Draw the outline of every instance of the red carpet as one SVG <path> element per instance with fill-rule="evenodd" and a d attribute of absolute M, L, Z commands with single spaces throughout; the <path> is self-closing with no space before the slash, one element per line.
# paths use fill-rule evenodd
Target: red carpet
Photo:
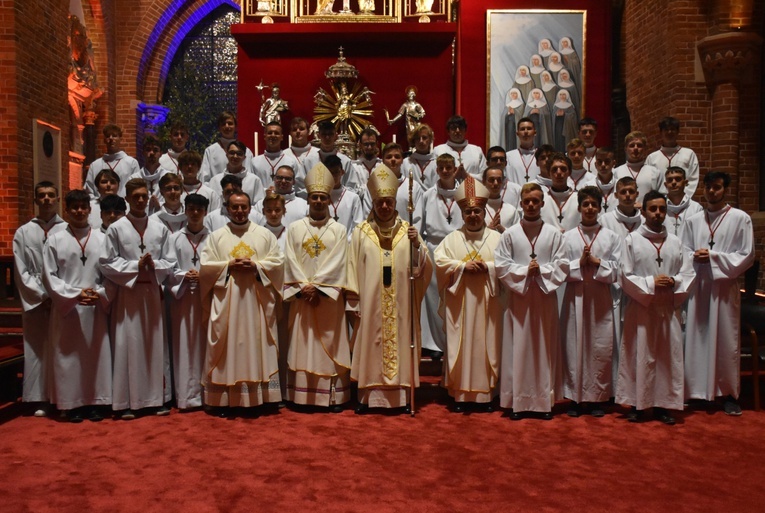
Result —
<path fill-rule="evenodd" d="M 297 413 L 288 409 L 256 418 L 217 419 L 200 412 L 118 421 L 74 425 L 51 419 L 19 417 L 0 425 L 1 512 L 76 512 L 99 511 L 142 512 L 390 512 L 611 511 L 760 511 L 765 508 L 765 412 L 746 411 L 739 419 L 705 412 L 684 413 L 673 428 L 652 421 L 633 426 L 616 413 L 601 419 L 557 415 L 553 421 L 529 420 L 511 421 L 500 412 L 463 415 L 449 412 L 443 404 L 430 403 L 416 417 L 370 414 L 358 417 L 350 410 L 337 415 Z"/>

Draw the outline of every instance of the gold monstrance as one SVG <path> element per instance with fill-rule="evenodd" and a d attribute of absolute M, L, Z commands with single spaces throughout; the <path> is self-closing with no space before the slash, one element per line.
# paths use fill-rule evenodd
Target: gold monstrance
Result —
<path fill-rule="evenodd" d="M 358 71 L 354 66 L 346 62 L 342 47 L 340 47 L 338 61 L 327 69 L 325 76 L 330 80 L 332 95 L 322 88 L 318 89 L 314 97 L 315 102 L 314 121 L 317 125 L 323 121 L 328 120 L 332 121 L 335 125 L 338 136 L 337 146 L 345 153 L 352 152 L 355 143 L 361 131 L 369 125 L 373 114 L 371 97 L 374 93 L 357 81 Z M 353 82 L 349 88 L 349 81 Z"/>

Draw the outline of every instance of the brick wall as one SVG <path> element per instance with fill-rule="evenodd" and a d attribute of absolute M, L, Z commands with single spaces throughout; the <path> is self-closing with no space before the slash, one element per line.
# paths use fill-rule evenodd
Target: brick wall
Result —
<path fill-rule="evenodd" d="M 747 29 L 762 28 L 762 8 L 744 0 L 733 0 L 709 3 L 703 0 L 628 0 L 625 5 L 624 30 L 625 82 L 633 130 L 643 130 L 648 136 L 651 149 L 659 145 L 658 120 L 667 115 L 681 119 L 680 144 L 694 149 L 699 158 L 702 176 L 716 163 L 717 169 L 733 173 L 729 202 L 753 215 L 757 256 L 761 260 L 765 254 L 765 215 L 759 214 L 760 152 L 759 144 L 762 80 L 759 65 L 742 74 L 743 86 L 725 84 L 715 89 L 708 87 L 697 63 L 696 45 L 702 38 L 741 26 Z M 734 138 L 727 140 L 715 134 L 726 129 Z M 699 188 L 695 198 L 703 203 L 703 193 Z M 758 288 L 765 289 L 762 270 Z"/>
<path fill-rule="evenodd" d="M 0 0 L 0 19 L 4 20 L 0 26 L 0 94 L 0 255 L 11 255 L 11 241 L 18 222 L 18 162 L 16 153 L 17 133 L 17 118 L 16 49 L 14 26 L 15 14 L 15 0 Z"/>

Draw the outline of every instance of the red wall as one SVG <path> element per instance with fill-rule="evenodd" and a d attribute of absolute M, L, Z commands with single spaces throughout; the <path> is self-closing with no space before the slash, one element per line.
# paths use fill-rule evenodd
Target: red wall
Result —
<path fill-rule="evenodd" d="M 469 139 L 480 145 L 486 145 L 487 107 L 486 103 L 487 71 L 486 11 L 492 9 L 509 9 L 516 10 L 527 9 L 586 10 L 586 54 L 587 74 L 585 97 L 586 111 L 583 115 L 597 119 L 599 128 L 596 145 L 610 145 L 611 103 L 611 15 L 610 2 L 599 0 L 541 1 L 519 0 L 463 0 L 460 4 L 458 31 L 458 71 L 456 109 L 469 123 Z"/>
<path fill-rule="evenodd" d="M 331 94 L 330 82 L 324 75 L 325 71 L 338 60 L 338 46 L 343 46 L 346 60 L 359 70 L 359 81 L 373 91 L 374 124 L 382 134 L 382 141 L 389 142 L 395 132 L 399 144 L 405 145 L 406 132 L 402 121 L 389 128 L 382 109 L 387 108 L 392 118 L 405 100 L 405 87 L 412 84 L 418 87 L 418 100 L 426 110 L 425 122 L 431 124 L 437 132 L 443 134 L 446 121 L 453 109 L 454 90 L 451 54 L 456 28 L 455 24 L 433 24 L 426 33 L 408 27 L 377 24 L 331 24 L 273 25 L 248 24 L 232 27 L 232 32 L 239 43 L 239 137 L 249 146 L 253 146 L 253 131 L 260 133 L 260 152 L 263 148 L 262 128 L 257 120 L 262 98 L 255 87 L 263 79 L 264 84 L 280 83 L 281 96 L 289 102 L 290 111 L 282 115 L 286 147 L 289 122 L 296 115 L 312 120 L 314 105 L 313 97 L 319 86 Z"/>
<path fill-rule="evenodd" d="M 598 145 L 606 145 L 610 140 L 611 102 L 611 50 L 610 3 L 594 0 L 547 1 L 511 0 L 472 0 L 460 2 L 458 24 L 336 24 L 266 25 L 251 23 L 232 27 L 232 32 L 239 43 L 239 114 L 240 138 L 252 147 L 254 130 L 263 133 L 257 119 L 261 101 L 255 86 L 262 80 L 267 84 L 280 82 L 282 97 L 289 101 L 291 111 L 282 116 L 285 133 L 290 119 L 297 115 L 310 119 L 313 114 L 313 95 L 320 86 L 329 92 L 329 82 L 323 74 L 337 59 L 339 46 L 344 46 L 346 59 L 360 71 L 360 81 L 374 92 L 375 125 L 383 134 L 382 140 L 388 143 L 395 132 L 399 143 L 404 143 L 405 131 L 402 122 L 388 129 L 382 109 L 387 108 L 392 116 L 404 100 L 404 88 L 412 83 L 419 88 L 418 99 L 426 111 L 425 121 L 435 129 L 437 144 L 445 140 L 445 122 L 454 112 L 464 116 L 469 124 L 469 140 L 482 146 L 486 144 L 487 70 L 486 11 L 490 9 L 550 9 L 587 10 L 586 44 L 587 78 L 585 95 L 588 115 L 599 121 Z M 456 32 L 456 69 L 452 65 L 452 42 Z"/>

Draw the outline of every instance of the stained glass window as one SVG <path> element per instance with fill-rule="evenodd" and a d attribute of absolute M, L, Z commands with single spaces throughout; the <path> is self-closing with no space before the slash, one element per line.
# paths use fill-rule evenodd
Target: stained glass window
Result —
<path fill-rule="evenodd" d="M 212 12 L 193 29 L 185 38 L 174 58 L 164 90 L 163 104 L 171 109 L 168 119 L 162 132 L 166 132 L 174 122 L 180 121 L 189 126 L 191 134 L 190 147 L 200 152 L 217 137 L 217 117 L 224 110 L 236 112 L 237 102 L 237 43 L 231 35 L 230 26 L 239 22 L 239 13 L 227 5 L 223 5 Z"/>

